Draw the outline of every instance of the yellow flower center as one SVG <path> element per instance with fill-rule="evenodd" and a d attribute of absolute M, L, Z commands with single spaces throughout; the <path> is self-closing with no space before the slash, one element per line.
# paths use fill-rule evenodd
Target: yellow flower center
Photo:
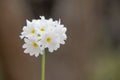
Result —
<path fill-rule="evenodd" d="M 51 37 L 48 37 L 46 38 L 46 42 L 49 42 L 47 43 L 51 42 L 52 38 L 51 40 Z"/>
<path fill-rule="evenodd" d="M 38 44 L 34 42 L 32 44 L 32 46 L 36 47 L 34 48 L 38 47 Z"/>
<path fill-rule="evenodd" d="M 44 32 L 46 30 L 44 28 L 40 28 L 40 31 Z"/>
<path fill-rule="evenodd" d="M 31 29 L 31 33 L 34 34 L 35 32 L 34 28 L 32 31 Z"/>

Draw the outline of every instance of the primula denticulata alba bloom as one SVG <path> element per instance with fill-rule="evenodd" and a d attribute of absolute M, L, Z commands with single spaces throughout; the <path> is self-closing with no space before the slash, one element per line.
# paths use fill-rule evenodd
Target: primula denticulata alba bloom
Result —
<path fill-rule="evenodd" d="M 23 27 L 23 31 L 21 33 L 20 38 L 24 40 L 25 44 L 23 46 L 24 50 L 25 48 L 24 53 L 28 54 L 27 53 L 31 55 L 31 56 L 36 55 L 34 56 L 38 57 L 40 53 L 42 55 L 44 50 L 47 48 L 49 52 L 52 52 L 58 49 L 59 47 L 60 49 L 60 44 L 65 44 L 65 41 L 67 38 L 66 34 L 67 28 L 60 24 L 60 20 L 58 21 L 53 21 L 53 19 L 52 18 L 48 19 L 44 19 L 46 18 L 44 16 L 40 16 L 41 19 L 35 19 L 31 21 L 27 21 L 29 20 L 25 21 L 27 22 L 26 26 Z"/>

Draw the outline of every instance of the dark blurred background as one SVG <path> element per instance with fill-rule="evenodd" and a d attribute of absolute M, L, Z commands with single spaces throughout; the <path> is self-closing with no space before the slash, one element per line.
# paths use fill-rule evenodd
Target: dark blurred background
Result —
<path fill-rule="evenodd" d="M 40 80 L 41 78 L 41 56 L 37 57 L 39 58 L 32 57 L 23 53 L 23 49 L 22 48 L 23 42 L 19 37 L 21 30 L 22 32 L 22 28 L 26 23 L 26 19 L 30 20 L 34 18 L 36 19 L 40 17 L 42 15 L 46 17 L 47 19 L 52 17 L 55 20 L 60 18 L 62 20 L 62 24 L 63 24 L 67 27 L 68 31 L 67 32 L 68 38 L 65 45 L 61 47 L 58 51 L 56 51 L 52 54 L 46 53 L 46 80 L 120 80 L 120 0 L 0 0 L 0 80 Z"/>

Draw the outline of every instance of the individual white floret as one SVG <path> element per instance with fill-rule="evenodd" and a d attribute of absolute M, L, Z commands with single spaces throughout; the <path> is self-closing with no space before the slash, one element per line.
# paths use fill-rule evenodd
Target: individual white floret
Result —
<path fill-rule="evenodd" d="M 30 54 L 30 56 L 36 55 L 34 56 L 38 57 L 40 53 L 41 55 L 42 53 L 42 48 L 40 42 L 36 40 L 38 39 L 34 38 L 30 38 L 28 39 L 26 38 L 24 39 L 25 43 L 23 46 L 24 50 L 25 48 L 24 53 L 26 53 Z"/>

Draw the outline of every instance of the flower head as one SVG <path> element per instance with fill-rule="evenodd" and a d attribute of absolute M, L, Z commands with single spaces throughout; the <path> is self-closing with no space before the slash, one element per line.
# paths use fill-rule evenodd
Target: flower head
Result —
<path fill-rule="evenodd" d="M 65 26 L 60 24 L 60 20 L 58 21 L 53 21 L 53 19 L 52 18 L 48 19 L 47 18 L 46 20 L 44 16 L 40 16 L 41 19 L 35 19 L 31 21 L 31 22 L 27 20 L 27 25 L 23 27 L 23 32 L 21 32 L 20 38 L 23 39 L 24 39 L 25 45 L 24 43 L 23 48 L 25 48 L 24 52 L 27 53 L 28 53 L 32 56 L 33 55 L 37 56 L 36 57 L 40 55 L 38 54 L 43 54 L 43 51 L 47 48 L 49 52 L 53 52 L 53 51 L 58 49 L 60 46 L 60 44 L 65 44 L 65 40 L 67 39 L 66 32 L 67 31 L 66 27 L 63 27 Z"/>

